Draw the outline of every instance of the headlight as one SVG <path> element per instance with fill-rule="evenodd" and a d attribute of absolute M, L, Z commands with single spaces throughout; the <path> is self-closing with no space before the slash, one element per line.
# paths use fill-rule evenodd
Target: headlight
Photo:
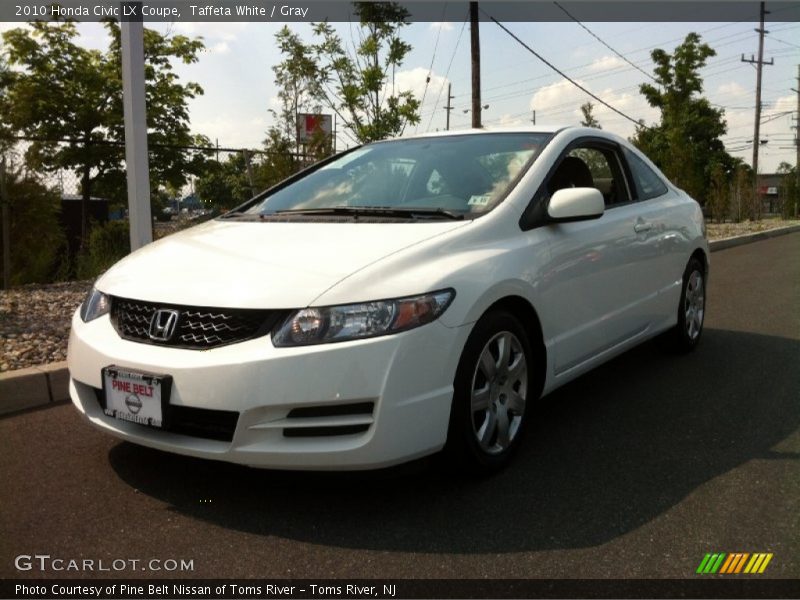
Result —
<path fill-rule="evenodd" d="M 88 322 L 109 313 L 111 304 L 109 296 L 105 295 L 94 288 L 92 288 L 86 297 L 80 308 L 80 317 L 84 322 Z"/>
<path fill-rule="evenodd" d="M 279 347 L 307 345 L 334 342 L 373 337 L 402 331 L 423 325 L 436 319 L 446 310 L 455 295 L 455 291 L 450 289 L 422 295 L 391 300 L 386 300 L 328 307 L 301 309 L 290 315 L 274 332 L 272 337 L 274 345 Z"/>

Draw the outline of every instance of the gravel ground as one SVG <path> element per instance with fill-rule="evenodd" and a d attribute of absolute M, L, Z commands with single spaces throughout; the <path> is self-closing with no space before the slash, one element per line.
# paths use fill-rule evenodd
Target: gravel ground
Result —
<path fill-rule="evenodd" d="M 9 291 L 0 291 L 0 339 L 2 343 L 2 352 L 0 356 L 0 373 L 12 370 L 65 360 L 71 316 L 91 286 L 91 281 L 83 281 L 41 285 L 28 285 Z M 745 222 L 740 223 L 708 224 L 708 239 L 719 239 L 747 233 L 800 224 L 800 220 L 788 221 L 770 219 L 755 223 Z M 167 223 L 158 233 L 157 238 L 171 232 Z"/>
<path fill-rule="evenodd" d="M 735 236 L 778 228 L 796 225 L 800 225 L 800 220 L 766 219 L 756 222 L 745 221 L 738 223 L 707 223 L 707 234 L 710 240 L 721 239 Z"/>
<path fill-rule="evenodd" d="M 41 285 L 28 285 L 8 291 L 0 291 L 0 339 L 2 347 L 0 358 L 0 371 L 4 372 L 37 365 L 65 360 L 68 340 L 71 316 L 86 294 L 92 282 L 87 281 Z"/>

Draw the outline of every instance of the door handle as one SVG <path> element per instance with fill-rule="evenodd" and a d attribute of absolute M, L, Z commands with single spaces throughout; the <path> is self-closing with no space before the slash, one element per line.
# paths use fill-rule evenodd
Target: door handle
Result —
<path fill-rule="evenodd" d="M 640 223 L 636 223 L 634 226 L 634 230 L 636 233 L 640 233 L 650 231 L 653 227 L 652 223 L 647 223 L 644 222 Z"/>

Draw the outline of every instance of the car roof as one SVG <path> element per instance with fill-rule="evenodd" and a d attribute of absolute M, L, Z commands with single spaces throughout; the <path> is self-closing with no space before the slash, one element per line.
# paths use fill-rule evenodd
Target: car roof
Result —
<path fill-rule="evenodd" d="M 405 136 L 398 138 L 392 138 L 383 141 L 423 139 L 452 136 L 475 135 L 486 135 L 508 133 L 536 133 L 552 135 L 562 134 L 591 136 L 592 137 L 600 137 L 619 142 L 623 139 L 612 132 L 595 128 L 565 124 L 554 125 L 500 127 L 472 128 L 424 133 Z"/>
<path fill-rule="evenodd" d="M 453 130 L 430 132 L 405 136 L 396 139 L 408 139 L 438 137 L 466 135 L 502 133 L 539 133 L 552 134 L 567 128 L 575 128 L 568 125 L 559 126 L 547 125 L 546 126 L 506 127 L 496 127 L 472 128 Z"/>

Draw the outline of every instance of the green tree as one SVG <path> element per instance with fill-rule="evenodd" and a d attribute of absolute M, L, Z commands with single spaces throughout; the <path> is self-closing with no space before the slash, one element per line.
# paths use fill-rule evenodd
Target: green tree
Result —
<path fill-rule="evenodd" d="M 739 160 L 734 168 L 733 177 L 732 194 L 729 202 L 731 219 L 735 222 L 741 222 L 743 215 L 749 214 L 754 201 L 753 186 L 754 173 L 751 166 Z"/>
<path fill-rule="evenodd" d="M 315 93 L 319 95 L 320 102 L 335 111 L 340 121 L 360 143 L 400 135 L 407 124 L 419 123 L 419 102 L 410 91 L 398 91 L 394 84 L 394 74 L 410 51 L 412 46 L 400 38 L 400 32 L 408 23 L 409 12 L 397 3 L 389 2 L 354 2 L 354 10 L 358 19 L 358 43 L 351 54 L 346 44 L 328 22 L 314 23 L 313 32 L 318 42 L 304 48 L 305 56 L 313 57 L 315 80 L 322 83 Z"/>
<path fill-rule="evenodd" d="M 278 127 L 282 136 L 295 143 L 297 138 L 297 129 L 298 117 L 301 112 L 318 113 L 321 107 L 320 100 L 324 93 L 312 48 L 304 44 L 298 34 L 292 31 L 285 25 L 275 36 L 276 44 L 284 59 L 272 68 L 275 76 L 275 83 L 279 87 L 278 98 L 281 104 L 279 111 L 271 111 L 278 121 Z"/>
<path fill-rule="evenodd" d="M 719 164 L 715 164 L 712 169 L 711 180 L 709 190 L 709 202 L 713 219 L 718 223 L 723 222 L 728 214 L 729 188 L 730 187 L 728 174 L 725 171 L 723 166 Z"/>
<path fill-rule="evenodd" d="M 792 219 L 797 218 L 800 213 L 800 189 L 797 166 L 792 167 L 788 162 L 781 162 L 776 172 L 782 175 L 779 191 L 782 207 L 782 216 L 786 219 Z"/>
<path fill-rule="evenodd" d="M 297 156 L 293 153 L 295 146 L 295 142 L 283 136 L 277 128 L 272 128 L 267 132 L 267 137 L 264 141 L 264 152 L 263 159 L 256 169 L 256 180 L 260 190 L 271 186 L 290 176 L 301 169 L 304 165 L 298 164 Z"/>
<path fill-rule="evenodd" d="M 79 178 L 83 204 L 82 242 L 87 243 L 89 227 L 89 200 L 95 186 L 106 191 L 114 201 L 124 196 L 125 182 L 124 159 L 124 130 L 122 100 L 120 29 L 116 23 L 105 23 L 112 42 L 106 51 L 88 49 L 77 43 L 78 33 L 73 22 L 54 23 L 32 22 L 28 28 L 18 28 L 3 33 L 5 59 L 14 70 L 13 83 L 9 86 L 6 103 L 0 104 L 0 122 L 8 123 L 14 131 L 34 140 L 27 148 L 25 157 L 28 168 L 45 171 L 72 170 Z M 190 144 L 192 139 L 189 129 L 188 100 L 203 92 L 196 83 L 181 83 L 173 71 L 172 60 L 193 63 L 203 46 L 201 40 L 178 35 L 166 36 L 152 30 L 145 30 L 144 37 L 148 136 L 151 150 L 150 159 L 151 186 L 155 189 L 164 184 L 180 185 L 184 183 L 190 158 L 187 152 L 175 147 Z"/>
<path fill-rule="evenodd" d="M 602 128 L 599 122 L 593 114 L 594 104 L 590 102 L 585 102 L 580 108 L 583 118 L 580 124 L 585 127 L 590 127 L 599 129 L 603 129 Z"/>
<path fill-rule="evenodd" d="M 79 253 L 77 260 L 77 278 L 82 279 L 94 279 L 107 270 L 113 265 L 130 253 L 129 222 L 121 220 L 104 223 L 93 227 L 86 245 Z"/>
<path fill-rule="evenodd" d="M 729 173 L 733 168 L 733 159 L 725 150 L 721 137 L 728 131 L 723 111 L 713 107 L 706 98 L 700 96 L 703 91 L 703 82 L 699 72 L 716 52 L 695 33 L 690 33 L 671 55 L 661 49 L 652 50 L 651 56 L 654 63 L 655 84 L 642 84 L 639 89 L 650 105 L 660 110 L 661 116 L 660 122 L 650 127 L 639 127 L 632 141 L 650 157 L 674 183 L 685 190 L 703 204 L 706 200 L 712 168 L 718 163 Z"/>
<path fill-rule="evenodd" d="M 245 160 L 242 153 L 235 153 L 229 155 L 225 162 L 208 161 L 205 171 L 195 182 L 195 190 L 202 202 L 211 208 L 222 211 L 230 209 L 244 202 L 253 195 L 248 178 Z"/>
<path fill-rule="evenodd" d="M 60 209 L 60 197 L 56 192 L 49 190 L 33 177 L 8 169 L 6 173 L 6 185 L 9 205 L 8 209 L 10 237 L 10 282 L 13 286 L 31 283 L 48 283 L 65 275 L 66 265 L 63 260 L 66 249 L 66 239 L 58 220 Z"/>
<path fill-rule="evenodd" d="M 7 107 L 9 91 L 12 82 L 13 74 L 9 69 L 1 54 L 0 57 L 0 115 L 7 115 Z M 0 152 L 7 148 L 13 144 L 13 131 L 10 125 L 5 118 L 0 118 Z"/>
<path fill-rule="evenodd" d="M 255 178 L 268 186 L 288 176 L 301 167 L 295 157 L 302 151 L 316 161 L 330 155 L 332 151 L 332 138 L 321 131 L 315 133 L 310 141 L 301 149 L 298 139 L 299 114 L 304 113 L 317 114 L 321 112 L 321 102 L 324 92 L 311 46 L 305 45 L 297 34 L 285 27 L 275 35 L 276 43 L 285 59 L 273 67 L 280 105 L 278 110 L 270 110 L 276 122 L 268 131 L 264 142 L 265 160 L 260 164 L 259 175 Z"/>

